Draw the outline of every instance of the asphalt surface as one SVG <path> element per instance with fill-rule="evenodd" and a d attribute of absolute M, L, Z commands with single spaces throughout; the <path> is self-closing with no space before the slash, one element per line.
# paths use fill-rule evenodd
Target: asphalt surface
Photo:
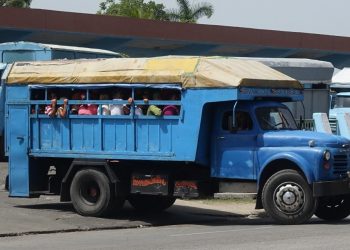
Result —
<path fill-rule="evenodd" d="M 35 199 L 17 198 L 9 198 L 7 192 L 3 190 L 0 193 L 0 249 L 52 249 L 165 249 L 213 249 L 217 250 L 222 249 L 349 249 L 350 227 L 350 217 L 338 223 L 328 223 L 314 217 L 305 225 L 284 226 L 275 224 L 262 210 L 254 210 L 254 202 L 242 203 L 238 202 L 228 203 L 203 203 L 199 201 L 177 201 L 174 206 L 162 213 L 150 215 L 144 214 L 138 214 L 127 204 L 121 212 L 108 218 L 83 217 L 75 213 L 70 203 L 60 203 L 58 196 L 43 196 Z M 0 186 L 4 184 L 4 180 L 7 173 L 7 164 L 0 163 Z"/>
<path fill-rule="evenodd" d="M 264 215 L 260 216 L 261 212 L 256 213 L 254 209 L 254 205 L 253 201 L 247 204 L 229 205 L 221 206 L 219 210 L 215 209 L 215 204 L 211 204 L 207 205 L 196 202 L 178 200 L 170 209 L 158 214 L 139 214 L 127 204 L 123 210 L 117 214 L 107 218 L 84 217 L 76 214 L 71 203 L 61 203 L 58 196 L 42 196 L 39 198 L 26 199 L 28 198 L 8 198 L 8 192 L 2 189 L 0 192 L 0 237 L 14 236 L 32 234 L 99 230 L 114 229 L 137 228 L 159 226 L 192 224 L 203 225 L 222 224 L 220 225 L 235 224 L 241 224 L 253 223 L 263 224 L 272 220 Z M 4 180 L 7 173 L 7 163 L 0 163 L 0 186 L 4 187 Z"/>
<path fill-rule="evenodd" d="M 183 205 L 181 201 L 162 213 L 154 214 L 139 214 L 127 204 L 123 210 L 117 214 L 107 218 L 84 217 L 76 214 L 72 207 L 71 203 L 60 203 L 57 196 L 52 197 L 48 196 L 41 197 L 40 199 L 12 198 L 8 198 L 8 193 L 3 190 L 0 194 L 0 237 L 9 236 L 14 236 L 28 234 L 53 233 L 59 232 L 82 231 L 109 229 L 119 229 L 170 225 L 189 224 L 207 225 L 218 224 L 226 225 L 232 223 L 237 224 L 246 224 L 253 220 L 257 220 L 260 225 L 268 221 L 272 221 L 268 218 L 256 218 L 256 216 L 250 216 L 247 211 L 238 213 L 219 211 L 212 209 L 206 209 Z"/>
<path fill-rule="evenodd" d="M 55 250 L 62 249 L 68 250 L 85 249 L 97 249 L 101 250 L 108 249 L 126 249 L 141 250 L 156 249 L 181 250 L 194 249 L 209 250 L 213 249 L 217 250 L 224 249 L 242 249 L 246 250 L 253 249 L 291 249 L 295 250 L 304 249 L 349 249 L 350 227 L 349 228 L 350 221 L 346 220 L 338 224 L 326 224 L 314 219 L 309 224 L 290 226 L 273 225 L 269 224 L 260 225 L 255 223 L 249 224 L 240 224 L 222 225 L 218 224 L 208 225 L 183 225 L 147 228 L 118 230 L 110 230 L 91 232 L 86 232 L 60 233 L 52 235 L 34 235 L 15 237 L 0 238 L 0 249 L 24 249 L 28 250 L 47 249 Z"/>

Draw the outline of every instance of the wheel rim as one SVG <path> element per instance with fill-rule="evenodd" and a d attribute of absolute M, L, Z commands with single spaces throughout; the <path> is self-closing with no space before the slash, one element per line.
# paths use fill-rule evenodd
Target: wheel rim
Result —
<path fill-rule="evenodd" d="M 82 198 L 83 202 L 89 205 L 94 205 L 98 202 L 100 195 L 100 189 L 98 185 L 95 181 L 88 181 L 83 183 L 82 184 L 80 190 L 80 194 Z"/>
<path fill-rule="evenodd" d="M 276 207 L 282 212 L 286 214 L 297 214 L 303 207 L 305 202 L 305 198 L 304 191 L 301 186 L 296 183 L 292 182 L 288 182 L 280 184 L 277 188 L 276 188 L 273 196 Z"/>

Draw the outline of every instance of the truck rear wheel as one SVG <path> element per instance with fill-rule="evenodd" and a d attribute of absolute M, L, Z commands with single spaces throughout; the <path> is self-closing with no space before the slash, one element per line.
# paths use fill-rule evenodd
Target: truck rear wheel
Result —
<path fill-rule="evenodd" d="M 164 196 L 144 195 L 131 195 L 128 200 L 131 205 L 137 210 L 141 212 L 160 212 L 170 207 L 175 203 L 176 199 L 177 198 Z"/>
<path fill-rule="evenodd" d="M 117 209 L 122 207 L 124 200 L 115 196 L 108 178 L 105 174 L 97 169 L 92 168 L 80 170 L 76 173 L 72 181 L 70 189 L 70 194 L 73 205 L 75 209 L 80 215 L 87 216 L 105 216 L 114 209 Z"/>
<path fill-rule="evenodd" d="M 295 170 L 283 170 L 276 173 L 269 178 L 265 184 L 262 191 L 262 200 L 263 206 L 269 215 L 279 223 L 284 224 L 298 224 L 306 222 L 314 213 L 316 206 L 316 201 L 313 196 L 311 189 L 303 177 Z"/>
<path fill-rule="evenodd" d="M 350 197 L 348 196 L 339 196 L 335 197 L 323 197 L 319 198 L 317 209 L 316 208 L 315 215 L 319 218 L 325 220 L 334 221 L 341 220 L 349 216 L 350 214 Z"/>

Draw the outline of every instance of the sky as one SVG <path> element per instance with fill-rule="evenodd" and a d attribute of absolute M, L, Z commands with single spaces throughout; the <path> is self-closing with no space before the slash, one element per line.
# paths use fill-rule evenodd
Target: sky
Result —
<path fill-rule="evenodd" d="M 292 0 L 294 1 L 281 0 L 190 0 L 191 3 L 206 2 L 211 3 L 214 8 L 214 15 L 209 19 L 205 18 L 201 18 L 198 23 L 204 24 L 265 29 L 324 34 L 350 37 L 349 19 L 350 1 L 346 0 Z M 95 13 L 99 8 L 100 0 L 33 0 L 31 7 L 34 8 L 86 13 Z M 176 0 L 154 0 L 155 2 L 162 3 L 169 9 L 176 8 Z"/>

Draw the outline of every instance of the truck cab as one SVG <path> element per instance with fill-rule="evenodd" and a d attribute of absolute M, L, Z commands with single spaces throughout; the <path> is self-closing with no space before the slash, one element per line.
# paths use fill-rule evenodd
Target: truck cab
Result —
<path fill-rule="evenodd" d="M 258 167 L 260 160 L 256 155 L 259 150 L 265 147 L 264 144 L 266 141 L 265 134 L 270 133 L 276 135 L 269 139 L 269 141 L 283 139 L 283 132 L 288 131 L 296 132 L 298 128 L 294 119 L 289 109 L 280 102 L 264 101 L 253 102 L 249 101 L 242 101 L 237 103 L 233 112 L 233 103 L 228 104 L 216 113 L 215 123 L 215 127 L 213 131 L 213 137 L 215 141 L 213 151 L 214 158 L 212 164 L 212 175 L 217 177 L 256 180 L 259 174 Z M 233 126 L 233 114 L 235 114 L 236 123 Z M 283 140 L 281 140 L 280 146 L 283 146 Z M 235 171 L 232 171 L 232 166 L 235 166 Z"/>

